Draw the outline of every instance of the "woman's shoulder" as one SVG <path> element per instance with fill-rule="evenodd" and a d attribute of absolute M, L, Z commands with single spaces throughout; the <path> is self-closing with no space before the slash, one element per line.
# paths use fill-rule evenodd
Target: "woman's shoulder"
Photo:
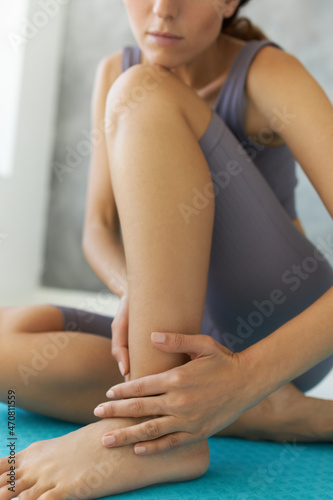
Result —
<path fill-rule="evenodd" d="M 280 131 L 275 126 L 279 121 L 276 117 L 288 112 L 286 110 L 287 105 L 290 101 L 288 97 L 290 89 L 296 87 L 300 88 L 307 72 L 299 60 L 293 55 L 284 50 L 272 45 L 266 45 L 260 49 L 253 60 L 249 69 L 246 81 L 246 92 L 249 104 L 245 120 L 246 128 L 250 133 L 254 134 L 265 128 L 271 128 L 275 135 L 274 146 L 281 145 L 285 142 L 280 135 Z"/>
<path fill-rule="evenodd" d="M 291 53 L 271 45 L 266 45 L 258 52 L 251 65 L 247 79 L 247 90 L 250 97 L 253 101 L 261 102 L 263 100 L 270 100 L 274 101 L 274 97 L 278 96 L 282 97 L 290 93 L 291 88 L 299 88 L 305 80 L 309 78 L 309 73 L 299 59 Z"/>
<path fill-rule="evenodd" d="M 282 92 L 281 86 L 288 92 L 288 85 L 294 83 L 294 79 L 297 73 L 301 76 L 299 72 L 300 68 L 305 69 L 297 57 L 290 53 L 280 48 L 273 45 L 266 45 L 259 50 L 254 59 L 249 69 L 247 80 L 247 89 L 249 96 L 255 100 L 260 98 L 263 91 L 269 92 L 274 90 Z"/>

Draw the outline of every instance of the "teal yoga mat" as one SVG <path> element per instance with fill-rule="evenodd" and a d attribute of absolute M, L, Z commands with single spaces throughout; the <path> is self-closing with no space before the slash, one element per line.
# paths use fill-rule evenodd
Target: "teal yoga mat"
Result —
<path fill-rule="evenodd" d="M 155 485 L 143 489 L 106 498 L 117 500 L 191 500 L 195 499 L 216 500 L 333 500 L 333 443 L 287 443 L 257 442 L 234 438 L 210 438 L 209 443 L 211 454 L 211 461 L 209 469 L 205 475 L 197 480 L 172 484 Z M 23 449 L 33 442 L 60 436 L 76 429 L 80 426 L 42 416 L 16 408 L 16 451 Z M 8 456 L 7 444 L 9 435 L 7 405 L 0 403 L 0 456 Z"/>

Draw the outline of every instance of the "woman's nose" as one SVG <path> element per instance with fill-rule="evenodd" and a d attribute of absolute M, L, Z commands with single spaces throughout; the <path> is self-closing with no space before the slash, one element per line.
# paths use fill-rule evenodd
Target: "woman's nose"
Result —
<path fill-rule="evenodd" d="M 153 13 L 159 17 L 164 19 L 167 18 L 174 18 L 177 16 L 179 8 L 178 6 L 179 0 L 157 0 L 154 2 Z"/>

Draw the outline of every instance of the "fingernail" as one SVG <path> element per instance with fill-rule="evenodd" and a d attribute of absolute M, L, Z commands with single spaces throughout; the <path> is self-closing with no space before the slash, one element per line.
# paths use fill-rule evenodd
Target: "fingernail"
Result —
<path fill-rule="evenodd" d="M 106 396 L 109 398 L 115 398 L 115 394 L 111 389 L 107 391 Z"/>
<path fill-rule="evenodd" d="M 119 365 L 119 369 L 122 375 L 124 376 L 125 374 L 125 370 L 123 365 L 122 362 L 119 362 L 118 367 Z"/>
<path fill-rule="evenodd" d="M 154 342 L 159 343 L 164 343 L 166 339 L 166 335 L 164 333 L 158 332 L 152 332 L 152 333 L 151 337 Z"/>
<path fill-rule="evenodd" d="M 144 454 L 146 451 L 146 447 L 144 446 L 137 446 L 139 447 L 135 447 L 135 453 L 138 454 Z"/>
<path fill-rule="evenodd" d="M 104 446 L 109 446 L 115 443 L 116 440 L 114 436 L 112 435 L 110 436 L 106 436 L 102 438 L 102 442 Z"/>
<path fill-rule="evenodd" d="M 102 417 L 105 415 L 105 410 L 103 406 L 97 406 L 94 410 L 94 412 L 95 416 Z"/>

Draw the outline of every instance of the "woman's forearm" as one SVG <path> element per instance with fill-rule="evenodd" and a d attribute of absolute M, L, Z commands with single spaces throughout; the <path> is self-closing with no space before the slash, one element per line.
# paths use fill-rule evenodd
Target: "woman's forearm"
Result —
<path fill-rule="evenodd" d="M 93 226 L 85 230 L 82 248 L 86 259 L 92 269 L 105 285 L 115 294 L 120 298 L 128 288 L 128 277 L 126 271 L 126 263 L 123 244 L 121 240 L 120 235 L 112 233 L 109 229 L 103 226 Z"/>
<path fill-rule="evenodd" d="M 251 384 L 254 389 L 259 401 L 282 386 L 305 372 L 323 360 L 333 354 L 333 287 L 332 287 L 308 308 L 265 338 L 242 352 L 250 363 L 252 375 Z"/>

